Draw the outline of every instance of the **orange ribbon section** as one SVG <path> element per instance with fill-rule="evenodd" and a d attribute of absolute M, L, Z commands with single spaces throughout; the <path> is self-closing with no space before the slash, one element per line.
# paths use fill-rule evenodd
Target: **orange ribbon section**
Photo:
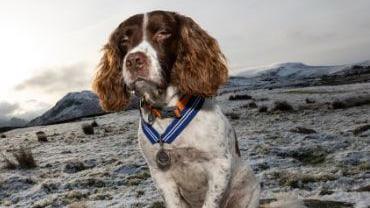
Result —
<path fill-rule="evenodd" d="M 177 118 L 180 118 L 181 116 L 181 112 L 182 112 L 189 101 L 190 100 L 190 96 L 183 96 L 176 104 L 176 109 L 175 107 L 174 113 Z M 161 112 L 162 111 L 148 104 L 146 104 L 145 107 L 146 108 L 156 117 L 161 118 L 163 117 Z"/>

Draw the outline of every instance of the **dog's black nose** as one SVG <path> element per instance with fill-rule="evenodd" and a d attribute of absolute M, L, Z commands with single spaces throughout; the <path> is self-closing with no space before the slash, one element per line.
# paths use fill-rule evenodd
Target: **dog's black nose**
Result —
<path fill-rule="evenodd" d="M 144 53 L 140 52 L 136 52 L 128 55 L 126 59 L 126 66 L 128 70 L 133 71 L 140 71 L 144 69 L 148 64 L 147 57 Z"/>

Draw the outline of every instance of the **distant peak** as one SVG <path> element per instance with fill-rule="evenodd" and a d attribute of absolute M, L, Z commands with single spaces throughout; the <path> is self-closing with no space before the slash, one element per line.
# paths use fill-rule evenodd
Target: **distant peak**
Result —
<path fill-rule="evenodd" d="M 367 66 L 370 66 L 370 60 L 366 60 L 366 61 L 359 62 L 359 63 L 353 65 Z"/>
<path fill-rule="evenodd" d="M 301 62 L 287 62 L 285 63 L 280 63 L 272 64 L 271 67 L 272 68 L 290 67 L 299 68 L 305 67 L 309 66 Z"/>

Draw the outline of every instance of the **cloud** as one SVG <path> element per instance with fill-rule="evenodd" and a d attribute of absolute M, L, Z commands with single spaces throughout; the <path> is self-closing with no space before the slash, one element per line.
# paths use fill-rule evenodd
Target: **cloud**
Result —
<path fill-rule="evenodd" d="M 9 117 L 18 110 L 20 106 L 16 103 L 0 102 L 0 119 L 7 119 Z"/>
<path fill-rule="evenodd" d="M 49 93 L 58 94 L 67 92 L 75 90 L 88 89 L 91 75 L 88 72 L 86 64 L 79 63 L 72 65 L 67 66 L 52 68 L 54 69 L 48 68 L 43 70 L 39 73 L 17 85 L 14 89 L 18 91 L 29 90 L 37 90 L 45 93 Z"/>
<path fill-rule="evenodd" d="M 28 120 L 30 120 L 38 116 L 39 116 L 49 109 L 51 106 L 50 104 L 32 99 L 33 100 L 28 100 L 24 102 L 17 103 L 13 103 L 7 102 L 6 101 L 0 102 L 0 119 L 1 121 L 5 121 L 9 120 L 14 117 L 23 119 Z"/>

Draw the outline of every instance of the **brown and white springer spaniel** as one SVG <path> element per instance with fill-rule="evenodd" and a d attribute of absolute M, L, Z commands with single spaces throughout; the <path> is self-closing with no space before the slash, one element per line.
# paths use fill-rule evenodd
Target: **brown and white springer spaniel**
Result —
<path fill-rule="evenodd" d="M 174 142 L 163 146 L 171 158 L 171 166 L 166 170 L 159 168 L 156 162 L 156 155 L 160 148 L 160 144 L 153 144 L 148 141 L 140 126 L 138 134 L 140 146 L 149 166 L 151 174 L 165 201 L 167 208 L 253 208 L 258 206 L 260 189 L 259 183 L 248 164 L 241 159 L 235 134 L 233 129 L 217 104 L 214 98 L 219 87 L 228 80 L 228 71 L 225 59 L 216 40 L 212 37 L 190 18 L 173 12 L 161 11 L 155 11 L 148 13 L 135 15 L 122 22 L 111 35 L 108 42 L 104 47 L 104 53 L 92 87 L 100 98 L 102 107 L 107 111 L 122 111 L 129 102 L 130 91 L 134 91 L 151 105 L 156 107 L 175 106 L 181 96 L 186 95 L 200 96 L 206 98 L 201 110 Z M 156 118 L 151 125 L 160 132 L 164 131 L 173 118 Z M 146 108 L 141 107 L 142 119 L 146 120 L 151 112 Z"/>

